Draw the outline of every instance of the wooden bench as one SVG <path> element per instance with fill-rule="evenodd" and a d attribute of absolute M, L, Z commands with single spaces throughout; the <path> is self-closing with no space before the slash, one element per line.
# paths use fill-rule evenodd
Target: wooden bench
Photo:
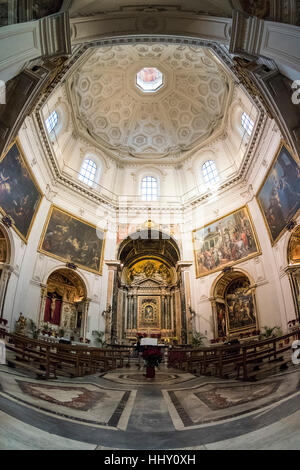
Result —
<path fill-rule="evenodd" d="M 15 358 L 16 359 L 8 358 L 7 361 L 8 366 L 13 367 L 19 366 L 20 367 L 35 372 L 38 378 L 43 378 L 47 379 L 51 377 L 56 378 L 56 368 L 54 363 L 50 359 L 50 347 L 46 345 L 40 345 L 38 341 L 19 335 L 9 335 L 10 341 L 6 345 L 6 349 L 14 354 Z"/>
<path fill-rule="evenodd" d="M 193 349 L 174 349 L 169 352 L 169 367 L 173 367 L 202 375 L 211 375 L 222 378 L 235 378 L 245 380 L 255 380 L 257 376 L 266 374 L 277 368 L 281 370 L 287 367 L 291 359 L 291 342 L 295 339 L 300 338 L 300 329 L 282 336 L 259 341 L 248 342 L 241 344 L 224 345 Z"/>

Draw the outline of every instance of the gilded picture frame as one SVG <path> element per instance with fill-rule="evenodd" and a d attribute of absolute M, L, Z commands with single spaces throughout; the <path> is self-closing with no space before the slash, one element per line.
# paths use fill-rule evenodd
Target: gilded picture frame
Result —
<path fill-rule="evenodd" d="M 55 259 L 68 263 L 73 263 L 79 268 L 100 275 L 102 275 L 106 236 L 106 230 L 102 230 L 90 223 L 76 216 L 71 213 L 52 204 L 49 211 L 40 240 L 38 251 Z M 89 259 L 89 263 L 83 263 L 84 258 Z M 102 237 L 98 237 L 97 233 L 101 233 Z"/>
<path fill-rule="evenodd" d="M 300 225 L 297 225 L 293 231 L 289 239 L 288 245 L 287 256 L 289 265 L 291 265 L 300 266 Z"/>
<path fill-rule="evenodd" d="M 192 235 L 194 258 L 195 264 L 196 278 L 203 277 L 222 270 L 227 267 L 233 266 L 257 256 L 261 255 L 261 250 L 259 242 L 248 206 L 246 205 L 208 223 L 201 227 L 193 230 Z M 217 232 L 210 231 L 217 228 Z"/>
<path fill-rule="evenodd" d="M 297 218 L 300 213 L 300 194 L 295 189 L 298 183 L 300 188 L 300 159 L 282 139 L 277 151 L 265 176 L 262 183 L 257 191 L 256 198 L 265 223 L 272 246 L 274 246 L 287 230 L 287 225 L 292 218 Z M 284 158 L 289 161 L 291 168 L 288 172 L 284 173 L 283 166 Z"/>
<path fill-rule="evenodd" d="M 153 330 L 159 330 L 161 326 L 161 305 L 160 300 L 161 300 L 159 296 L 139 296 L 138 301 L 138 330 L 146 330 L 148 329 Z M 147 317 L 147 310 L 149 310 L 152 316 Z"/>
<path fill-rule="evenodd" d="M 0 213 L 4 216 L 8 216 L 12 221 L 12 228 L 25 243 L 27 243 L 35 220 L 43 198 L 43 194 L 35 177 L 28 163 L 19 139 L 17 137 L 2 154 L 0 160 Z"/>

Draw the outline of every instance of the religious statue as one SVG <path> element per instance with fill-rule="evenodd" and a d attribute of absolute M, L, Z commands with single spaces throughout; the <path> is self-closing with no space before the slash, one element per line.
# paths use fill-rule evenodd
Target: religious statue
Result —
<path fill-rule="evenodd" d="M 56 296 L 52 297 L 51 302 L 51 306 L 50 321 L 52 322 L 54 318 L 55 309 L 56 305 L 56 297 L 54 297 Z"/>
<path fill-rule="evenodd" d="M 17 332 L 20 334 L 25 334 L 27 322 L 26 318 L 24 317 L 22 313 L 19 314 L 19 318 L 16 322 L 17 326 Z"/>
<path fill-rule="evenodd" d="M 102 313 L 102 315 L 105 319 L 105 331 L 106 341 L 112 341 L 112 335 L 113 337 L 112 330 L 112 309 L 111 305 L 108 305 L 106 311 L 105 309 Z"/>

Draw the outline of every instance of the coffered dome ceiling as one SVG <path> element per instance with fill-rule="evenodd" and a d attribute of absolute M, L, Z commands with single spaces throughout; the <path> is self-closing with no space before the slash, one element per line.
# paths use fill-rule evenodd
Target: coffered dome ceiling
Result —
<path fill-rule="evenodd" d="M 69 79 L 67 84 L 73 108 L 74 123 L 79 134 L 88 134 L 102 148 L 111 150 L 121 157 L 156 158 L 192 150 L 221 128 L 232 93 L 232 83 L 225 70 L 218 60 L 209 49 L 189 46 L 160 44 L 138 44 L 134 45 L 109 46 L 96 48 L 87 52 L 80 65 Z"/>

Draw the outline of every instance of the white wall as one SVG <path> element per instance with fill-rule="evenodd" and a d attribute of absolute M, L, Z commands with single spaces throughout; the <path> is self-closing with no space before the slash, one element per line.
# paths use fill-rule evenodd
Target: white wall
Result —
<path fill-rule="evenodd" d="M 280 134 L 273 122 L 269 121 L 262 139 L 257 149 L 255 161 L 245 181 L 225 190 L 221 194 L 217 192 L 197 206 L 185 206 L 184 210 L 173 209 L 168 201 L 157 205 L 157 209 L 151 213 L 151 219 L 157 223 L 177 223 L 181 228 L 182 260 L 194 262 L 191 268 L 191 285 L 192 307 L 197 313 L 195 321 L 197 329 L 213 337 L 213 322 L 210 298 L 213 284 L 220 271 L 196 280 L 192 239 L 192 231 L 247 204 L 251 214 L 261 248 L 262 254 L 254 258 L 234 266 L 246 272 L 257 286 L 256 293 L 258 315 L 260 327 L 280 325 L 285 328 L 288 320 L 294 318 L 295 313 L 290 285 L 284 270 L 287 264 L 286 253 L 289 233 L 285 234 L 275 246 L 271 245 L 266 226 L 255 197 L 277 150 L 280 140 Z M 114 208 L 107 205 L 98 205 L 83 195 L 75 194 L 71 189 L 56 183 L 47 164 L 47 158 L 34 132 L 34 123 L 29 116 L 22 127 L 19 137 L 27 159 L 38 181 L 44 196 L 27 244 L 24 244 L 14 232 L 10 230 L 13 246 L 12 272 L 8 287 L 4 311 L 4 316 L 10 320 L 11 329 L 20 312 L 27 317 L 37 320 L 40 306 L 41 284 L 45 284 L 50 272 L 66 264 L 37 252 L 40 238 L 51 203 L 104 229 L 108 228 L 105 247 L 104 260 L 112 260 L 116 258 L 116 228 L 114 224 L 117 214 Z M 126 165 L 122 168 L 101 155 L 107 184 L 121 192 L 138 194 L 140 180 L 144 173 L 149 171 L 160 178 L 162 195 L 177 195 L 195 180 L 195 169 L 201 161 L 201 151 L 195 160 L 180 166 L 146 164 L 142 166 Z M 88 327 L 88 338 L 94 329 L 104 329 L 104 320 L 102 313 L 106 306 L 108 270 L 104 261 L 102 276 L 82 270 L 78 270 L 86 285 L 90 301 Z M 222 168 L 231 170 L 232 162 L 228 148 L 219 141 L 214 145 Z M 142 224 L 150 217 L 147 208 L 135 210 L 133 206 L 133 213 L 128 222 L 138 222 Z M 79 153 L 74 153 L 73 158 L 78 157 Z"/>

